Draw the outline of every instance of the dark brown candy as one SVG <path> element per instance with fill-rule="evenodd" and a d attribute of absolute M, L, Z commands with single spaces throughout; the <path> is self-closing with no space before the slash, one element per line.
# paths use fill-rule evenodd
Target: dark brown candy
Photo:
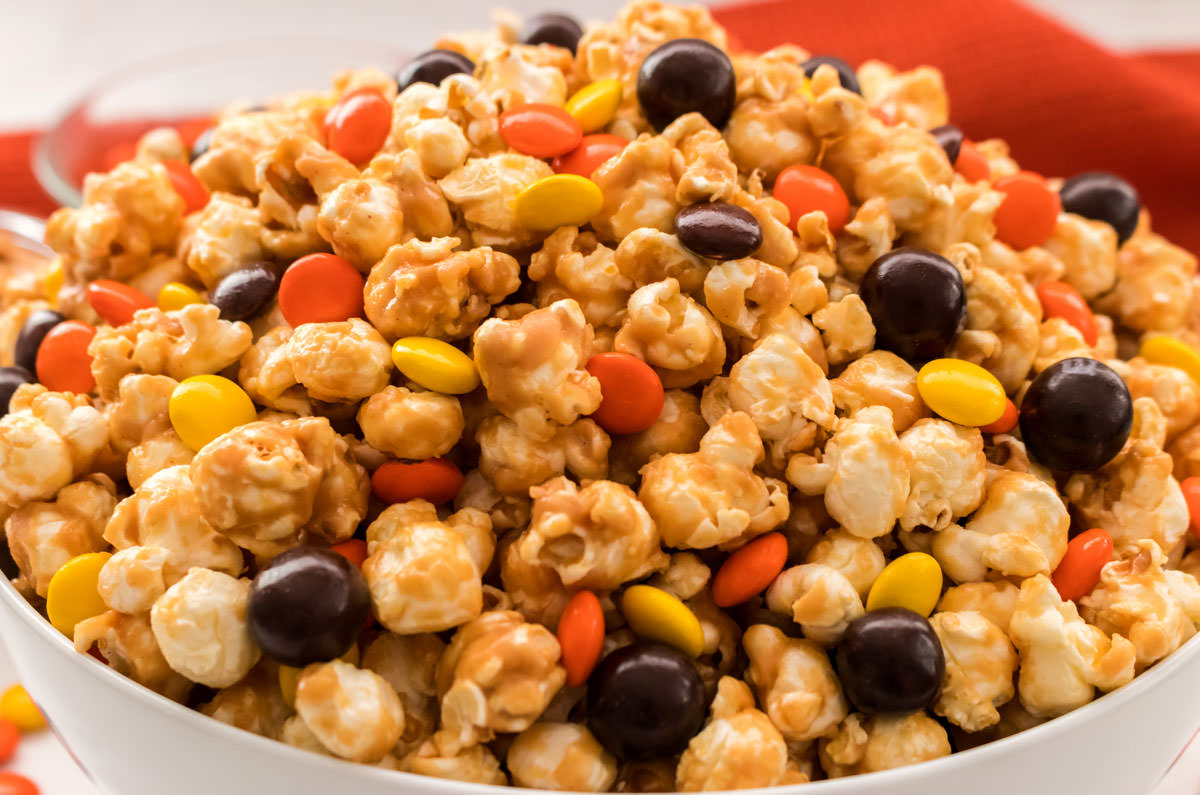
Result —
<path fill-rule="evenodd" d="M 1116 175 L 1105 172 L 1087 172 L 1073 177 L 1065 181 L 1059 191 L 1063 211 L 1072 213 L 1107 223 L 1117 232 L 1119 244 L 1125 242 L 1136 229 L 1140 213 L 1140 199 L 1135 189 L 1128 183 Z"/>
<path fill-rule="evenodd" d="M 219 282 L 210 295 L 209 302 L 218 307 L 221 319 L 232 321 L 247 319 L 257 314 L 273 299 L 279 287 L 279 277 L 273 269 L 264 264 L 259 264 L 230 273 Z"/>
<path fill-rule="evenodd" d="M 836 654 L 837 671 L 847 698 L 859 710 L 868 714 L 908 712 L 924 708 L 934 700 L 940 690 L 945 668 L 944 653 L 939 639 L 927 619 L 906 608 L 891 607 L 871 611 L 851 622 L 838 646 Z"/>
<path fill-rule="evenodd" d="M 29 315 L 17 337 L 14 350 L 14 364 L 31 373 L 36 372 L 36 361 L 38 350 L 44 338 L 51 329 L 65 321 L 65 317 L 56 311 L 45 309 L 41 309 L 33 312 Z"/>
<path fill-rule="evenodd" d="M 33 376 L 27 371 L 19 367 L 0 367 L 0 416 L 7 415 L 10 400 L 14 393 L 21 385 L 34 382 Z"/>
<path fill-rule="evenodd" d="M 723 128 L 732 113 L 736 92 L 735 77 L 732 64 L 724 52 L 707 41 L 691 38 L 670 40 L 656 48 L 645 58 L 639 70 L 636 96 L 650 124 L 660 131 L 681 115 L 692 112 L 699 112 L 717 129 Z"/>
<path fill-rule="evenodd" d="M 946 154 L 951 166 L 956 163 L 964 137 L 962 130 L 953 124 L 946 124 L 934 128 L 929 131 L 937 141 Z"/>
<path fill-rule="evenodd" d="M 528 45 L 550 44 L 568 49 L 574 54 L 583 32 L 581 25 L 571 16 L 560 13 L 543 13 L 530 18 L 525 24 L 521 33 L 521 42 Z"/>
<path fill-rule="evenodd" d="M 438 85 L 448 76 L 459 73 L 472 74 L 476 66 L 468 57 L 452 50 L 433 49 L 416 56 L 397 75 L 398 86 L 401 91 L 415 83 L 422 82 Z"/>
<path fill-rule="evenodd" d="M 861 95 L 862 91 L 855 70 L 845 61 L 832 55 L 818 55 L 810 58 L 800 65 L 807 77 L 811 78 L 820 65 L 830 65 L 838 72 L 840 85 L 845 89 Z"/>
<path fill-rule="evenodd" d="M 738 259 L 750 256 L 762 245 L 762 229 L 756 218 L 745 209 L 723 202 L 710 202 L 684 207 L 675 216 L 675 233 L 682 244 L 695 253 L 703 257 L 720 260 Z"/>
<path fill-rule="evenodd" d="M 860 293 L 876 328 L 876 348 L 892 351 L 910 362 L 922 362 L 941 357 L 956 337 L 965 319 L 965 290 L 961 275 L 952 263 L 934 252 L 912 247 L 902 247 L 882 255 L 869 268 L 860 285 Z"/>
<path fill-rule="evenodd" d="M 1058 361 L 1037 376 L 1026 391 L 1020 406 L 1019 423 L 1026 448 L 1033 458 L 1053 470 L 1088 472 L 1100 468 L 1120 451 L 1131 432 L 1133 416 L 1132 397 L 1122 378 L 1104 363 L 1091 358 L 1073 357 Z"/>

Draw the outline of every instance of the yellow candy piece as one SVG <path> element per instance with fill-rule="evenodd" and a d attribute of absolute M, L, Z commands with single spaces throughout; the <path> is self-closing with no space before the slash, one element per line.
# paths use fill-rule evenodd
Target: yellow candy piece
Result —
<path fill-rule="evenodd" d="M 698 657 L 704 649 L 704 635 L 699 621 L 693 612 L 679 599 L 663 590 L 648 585 L 634 585 L 625 592 L 622 602 L 623 614 L 633 632 L 640 637 L 658 640 L 673 646 L 692 657 Z"/>
<path fill-rule="evenodd" d="M 867 598 L 866 607 L 867 611 L 890 607 L 903 607 L 928 618 L 940 598 L 943 579 L 942 571 L 937 561 L 926 553 L 914 552 L 903 555 L 889 563 L 873 583 Z"/>
<path fill-rule="evenodd" d="M 964 426 L 981 426 L 997 421 L 1002 415 L 1006 405 L 1006 396 L 1002 385 L 989 371 L 977 365 L 963 360 L 942 358 L 931 361 L 922 367 L 918 374 L 917 385 L 919 393 L 929 408 L 945 419 Z"/>
<path fill-rule="evenodd" d="M 53 626 L 68 637 L 73 637 L 75 624 L 106 612 L 109 608 L 98 593 L 98 578 L 100 570 L 112 555 L 104 551 L 80 555 L 70 560 L 56 571 L 49 582 L 46 599 L 46 609 L 48 617 Z"/>
<path fill-rule="evenodd" d="M 582 88 L 569 98 L 565 105 L 565 110 L 580 123 L 584 133 L 590 133 L 603 128 L 613 119 L 620 105 L 622 94 L 621 82 L 616 79 L 607 79 L 594 82 Z"/>
<path fill-rule="evenodd" d="M 256 412 L 253 402 L 243 389 L 233 381 L 216 375 L 200 375 L 187 378 L 173 390 L 168 406 L 170 422 L 184 444 L 197 452 L 209 442 L 232 429 L 256 420 Z"/>
<path fill-rule="evenodd" d="M 800 87 L 800 93 L 809 103 L 815 101 L 815 97 L 811 85 L 811 81 L 809 78 L 805 77 Z"/>
<path fill-rule="evenodd" d="M 44 295 L 47 301 L 53 306 L 57 305 L 58 296 L 64 282 L 64 273 L 61 261 L 55 260 L 50 269 L 46 274 L 43 285 Z"/>
<path fill-rule="evenodd" d="M 294 709 L 295 705 L 295 697 L 298 685 L 298 679 L 302 669 L 285 665 L 280 665 L 278 672 L 278 679 L 282 697 L 287 706 Z"/>
<path fill-rule="evenodd" d="M 164 311 L 170 311 L 179 309 L 187 305 L 204 303 L 204 300 L 197 291 L 187 285 L 177 282 L 170 282 L 162 286 L 157 296 L 157 306 Z"/>
<path fill-rule="evenodd" d="M 518 220 L 526 229 L 541 230 L 551 230 L 564 226 L 582 226 L 591 220 L 603 207 L 603 196 L 599 187 L 587 178 L 571 174 L 556 174 L 539 180 L 526 187 L 516 196 L 515 209 Z"/>
<path fill-rule="evenodd" d="M 1200 356 L 1194 348 L 1172 337 L 1157 335 L 1146 339 L 1141 345 L 1138 355 L 1149 362 L 1156 364 L 1175 367 L 1182 370 L 1195 381 L 1200 383 Z"/>
<path fill-rule="evenodd" d="M 467 394 L 479 386 L 479 374 L 474 362 L 469 356 L 445 341 L 424 337 L 406 337 L 395 341 L 392 350 L 392 360 L 397 369 L 405 376 L 426 389 L 447 394 Z"/>
<path fill-rule="evenodd" d="M 46 728 L 46 721 L 40 710 L 22 685 L 17 684 L 8 688 L 0 697 L 0 717 L 14 723 L 21 732 L 33 732 Z"/>

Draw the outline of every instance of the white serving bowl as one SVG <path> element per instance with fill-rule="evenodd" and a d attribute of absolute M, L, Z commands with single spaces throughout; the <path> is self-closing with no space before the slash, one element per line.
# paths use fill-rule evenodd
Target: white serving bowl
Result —
<path fill-rule="evenodd" d="M 432 795 L 503 795 L 508 789 L 429 778 L 353 764 L 306 752 L 239 730 L 178 705 L 121 676 L 90 656 L 80 654 L 5 581 L 0 586 L 0 630 L 22 679 L 58 733 L 99 787 L 112 795 L 299 795 L 428 793 Z M 1200 641 L 1200 636 L 1131 684 L 1063 717 L 1009 738 L 931 762 L 886 772 L 792 787 L 756 791 L 764 795 L 1058 795 L 1077 791 L 1107 795 L 1147 795 L 1200 723 Z"/>

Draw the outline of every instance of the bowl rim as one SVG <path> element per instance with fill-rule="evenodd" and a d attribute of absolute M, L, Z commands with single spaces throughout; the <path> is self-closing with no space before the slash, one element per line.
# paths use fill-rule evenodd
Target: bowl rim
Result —
<path fill-rule="evenodd" d="M 122 675 L 91 656 L 76 652 L 71 642 L 36 611 L 7 578 L 1 578 L 0 603 L 40 637 L 57 655 L 69 657 L 78 670 L 109 685 L 165 716 L 178 718 L 194 729 L 227 741 L 244 743 L 298 764 L 316 765 L 349 776 L 360 775 L 381 783 L 406 783 L 419 788 L 455 795 L 517 790 L 542 792 L 526 788 L 472 783 L 434 777 L 356 763 L 300 749 L 226 724 L 171 700 Z M 726 792 L 796 795 L 800 792 L 833 795 L 862 789 L 864 783 L 880 788 L 906 780 L 948 772 L 989 758 L 1000 757 L 1058 734 L 1068 733 L 1082 722 L 1121 710 L 1127 703 L 1140 698 L 1143 691 L 1156 686 L 1175 671 L 1193 664 L 1200 655 L 1200 632 L 1180 648 L 1123 687 L 1103 695 L 1080 708 L 1017 734 L 940 758 L 895 769 L 808 783 Z"/>
<path fill-rule="evenodd" d="M 9 233 L 15 238 L 14 243 L 30 252 L 48 257 L 52 257 L 55 253 L 44 243 L 45 229 L 46 225 L 43 219 L 18 211 L 0 207 L 0 229 Z"/>

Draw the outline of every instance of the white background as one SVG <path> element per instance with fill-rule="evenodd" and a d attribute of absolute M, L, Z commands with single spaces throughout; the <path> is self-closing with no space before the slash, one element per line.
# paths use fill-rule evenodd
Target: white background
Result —
<path fill-rule="evenodd" d="M 318 35 L 383 42 L 411 50 L 424 49 L 441 31 L 487 26 L 489 10 L 498 0 L 329 0 L 319 3 L 302 0 L 189 0 L 186 4 L 169 0 L 0 0 L 0 76 L 5 81 L 0 109 L 0 130 L 44 125 L 99 76 L 116 67 L 147 57 L 169 53 L 178 48 L 265 37 Z M 1117 50 L 1200 47 L 1200 0 L 1033 0 L 1035 4 Z M 10 767 L 37 780 L 44 795 L 93 795 L 94 791 L 51 735 L 44 733 L 27 738 Z M 622 0 L 506 0 L 503 5 L 527 13 L 553 8 L 572 11 L 585 18 L 610 16 Z M 1194 746 L 1154 795 L 1195 795 L 1200 789 L 1200 741 Z M 9 662 L 0 652 L 0 688 L 15 678 Z"/>

